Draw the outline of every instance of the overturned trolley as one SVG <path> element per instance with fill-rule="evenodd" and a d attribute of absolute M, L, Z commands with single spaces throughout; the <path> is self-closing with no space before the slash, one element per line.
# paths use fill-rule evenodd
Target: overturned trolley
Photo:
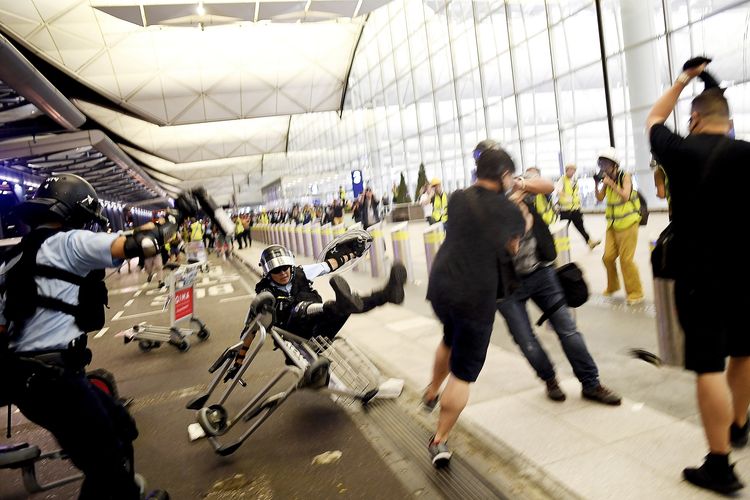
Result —
<path fill-rule="evenodd" d="M 182 352 L 187 351 L 190 347 L 187 337 L 195 333 L 199 340 L 204 341 L 209 338 L 210 332 L 204 323 L 194 315 L 194 285 L 198 275 L 204 264 L 200 262 L 185 265 L 167 264 L 164 268 L 172 271 L 167 278 L 168 293 L 163 309 L 170 308 L 170 326 L 160 326 L 143 323 L 138 324 L 118 335 L 123 335 L 125 344 L 136 340 L 141 351 L 147 352 L 154 348 L 160 347 L 162 343 L 169 343 Z M 181 322 L 189 324 L 190 328 L 177 326 Z"/>
<path fill-rule="evenodd" d="M 249 310 L 239 343 L 225 350 L 209 369 L 209 373 L 216 373 L 206 393 L 192 400 L 185 407 L 197 411 L 197 421 L 217 454 L 224 456 L 231 454 L 297 389 L 312 389 L 328 391 L 341 402 L 349 403 L 358 402 L 366 406 L 374 397 L 385 399 L 398 397 L 403 387 L 403 380 L 391 379 L 381 382 L 381 374 L 366 356 L 343 338 L 330 339 L 319 337 L 308 340 L 271 325 L 275 300 L 272 294 L 264 291 L 255 298 Z M 235 415 L 230 415 L 225 405 L 229 397 L 238 386 L 247 386 L 242 378 L 270 335 L 275 347 L 283 353 L 285 364 Z M 240 422 L 250 425 L 234 442 L 223 444 L 218 439 Z M 239 367 L 234 366 L 238 351 L 248 337 L 252 339 L 251 348 Z M 231 377 L 231 381 L 217 402 L 207 406 L 208 400 L 221 381 L 229 382 Z M 231 369 L 238 370 L 232 376 Z"/>

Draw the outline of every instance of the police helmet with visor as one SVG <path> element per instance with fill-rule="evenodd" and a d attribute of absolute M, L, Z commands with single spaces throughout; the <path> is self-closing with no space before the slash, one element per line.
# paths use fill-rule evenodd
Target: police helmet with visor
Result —
<path fill-rule="evenodd" d="M 22 203 L 17 210 L 21 220 L 33 227 L 46 223 L 54 222 L 61 223 L 64 227 L 76 229 L 86 227 L 95 223 L 106 226 L 107 219 L 101 212 L 102 206 L 92 185 L 82 177 L 72 174 L 63 173 L 53 175 L 44 180 L 32 198 Z"/>
<path fill-rule="evenodd" d="M 295 265 L 294 255 L 286 248 L 280 245 L 271 245 L 262 251 L 259 264 L 263 271 L 264 276 L 268 276 L 272 272 L 277 269 L 287 266 L 294 267 Z"/>

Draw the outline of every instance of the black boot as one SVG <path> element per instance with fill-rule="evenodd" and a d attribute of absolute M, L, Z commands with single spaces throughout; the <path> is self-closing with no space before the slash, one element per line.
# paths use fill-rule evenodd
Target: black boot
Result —
<path fill-rule="evenodd" d="M 404 300 L 404 287 L 407 277 L 407 272 L 405 267 L 399 261 L 393 265 L 390 274 L 389 279 L 385 287 L 381 291 L 373 292 L 370 296 L 362 298 L 364 306 L 362 312 L 366 312 L 376 307 L 381 306 L 387 303 L 401 304 Z"/>
<path fill-rule="evenodd" d="M 329 306 L 330 302 L 326 302 L 325 306 L 330 307 L 338 314 L 342 315 L 362 312 L 363 308 L 363 303 L 362 298 L 351 292 L 350 288 L 345 279 L 340 276 L 334 276 L 329 282 L 336 295 L 335 303 Z"/>

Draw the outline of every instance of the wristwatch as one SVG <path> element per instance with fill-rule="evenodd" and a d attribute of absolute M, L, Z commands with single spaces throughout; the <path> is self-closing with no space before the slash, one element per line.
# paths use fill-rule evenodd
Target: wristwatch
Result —
<path fill-rule="evenodd" d="M 681 83 L 684 85 L 686 85 L 690 82 L 691 78 L 687 73 L 683 72 L 677 77 L 676 81 Z"/>

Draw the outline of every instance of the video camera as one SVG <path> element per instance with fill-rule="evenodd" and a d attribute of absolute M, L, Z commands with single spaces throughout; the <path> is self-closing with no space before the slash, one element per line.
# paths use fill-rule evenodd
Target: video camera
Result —
<path fill-rule="evenodd" d="M 600 170 L 595 173 L 594 172 L 593 178 L 596 184 L 598 184 L 603 181 L 606 176 L 606 174 Z"/>

